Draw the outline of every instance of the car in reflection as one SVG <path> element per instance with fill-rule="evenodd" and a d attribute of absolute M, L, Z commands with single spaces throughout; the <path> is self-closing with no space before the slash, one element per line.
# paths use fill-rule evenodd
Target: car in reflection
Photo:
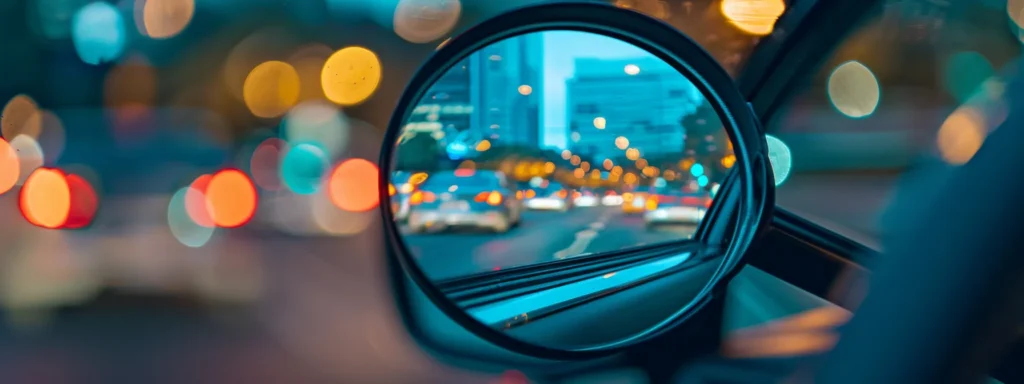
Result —
<path fill-rule="evenodd" d="M 662 190 L 649 195 L 645 203 L 646 211 L 643 216 L 645 225 L 649 228 L 667 224 L 669 225 L 676 224 L 696 225 L 702 220 L 713 199 L 706 192 L 692 192 L 688 193 L 681 190 Z"/>
<path fill-rule="evenodd" d="M 621 207 L 624 214 L 632 215 L 641 214 L 647 211 L 648 194 L 645 192 L 626 192 L 622 194 L 622 200 Z"/>
<path fill-rule="evenodd" d="M 495 171 L 460 169 L 453 171 L 440 171 L 429 176 L 409 197 L 409 212 L 407 222 L 407 229 L 413 233 L 441 231 L 460 228 L 489 230 L 499 233 L 506 233 L 521 222 L 522 201 L 516 198 L 516 188 L 509 183 L 503 173 Z"/>
<path fill-rule="evenodd" d="M 575 206 L 584 207 L 593 207 L 599 205 L 599 200 L 596 192 L 590 189 L 584 188 L 574 194 L 574 200 L 573 202 Z"/>
<path fill-rule="evenodd" d="M 623 197 L 614 190 L 606 190 L 601 198 L 601 205 L 610 207 L 611 206 L 621 206 L 623 203 Z"/>
<path fill-rule="evenodd" d="M 550 181 L 537 188 L 531 189 L 532 193 L 528 193 L 525 199 L 525 204 L 528 209 L 546 211 L 558 211 L 563 212 L 567 211 L 573 207 L 573 191 L 558 182 Z"/>
<path fill-rule="evenodd" d="M 393 217 L 397 222 L 404 223 L 407 221 L 409 212 L 409 198 L 416 188 L 415 184 L 411 182 L 411 174 L 404 172 L 395 172 L 392 177 L 392 182 L 389 186 L 389 194 L 391 197 L 391 206 Z"/>

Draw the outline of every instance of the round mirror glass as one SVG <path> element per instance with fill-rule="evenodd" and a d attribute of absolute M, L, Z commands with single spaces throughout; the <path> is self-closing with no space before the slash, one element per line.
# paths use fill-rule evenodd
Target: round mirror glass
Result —
<path fill-rule="evenodd" d="M 684 251 L 712 203 L 718 187 L 736 159 L 718 114 L 698 88 L 684 75 L 650 52 L 611 37 L 580 31 L 540 31 L 508 38 L 476 50 L 443 72 L 407 114 L 393 157 L 389 189 L 391 208 L 403 245 L 424 273 L 452 299 L 480 321 L 499 329 L 510 329 L 590 295 L 635 284 L 684 264 L 696 266 L 685 286 L 677 286 L 663 316 L 651 315 L 652 323 L 634 324 L 636 333 L 687 305 L 710 280 L 718 263 L 702 263 L 695 252 Z M 661 246 L 663 257 L 580 275 L 567 285 L 552 277 L 550 286 L 516 285 L 517 289 L 491 290 L 483 282 L 489 274 L 502 274 L 511 285 L 529 276 L 542 276 L 550 268 L 568 270 L 600 258 L 604 262 L 641 255 Z M 605 340 L 578 338 L 563 341 L 574 346 L 606 342 L 610 334 L 628 338 L 631 326 L 605 324 L 616 328 L 604 334 Z M 678 251 L 664 250 L 666 244 L 679 244 Z M 542 343 L 553 342 L 547 335 Z"/>

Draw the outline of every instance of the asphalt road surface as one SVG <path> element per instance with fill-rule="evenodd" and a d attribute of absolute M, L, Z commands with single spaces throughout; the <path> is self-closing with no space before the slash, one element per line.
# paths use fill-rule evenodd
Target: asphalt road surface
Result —
<path fill-rule="evenodd" d="M 403 235 L 406 245 L 418 260 L 428 276 L 438 280 L 481 272 L 550 261 L 594 253 L 600 253 L 648 244 L 677 240 L 691 236 L 696 227 L 687 225 L 645 228 L 642 216 L 624 214 L 620 207 L 578 207 L 566 212 L 524 211 L 520 226 L 502 234 L 466 231 Z"/>

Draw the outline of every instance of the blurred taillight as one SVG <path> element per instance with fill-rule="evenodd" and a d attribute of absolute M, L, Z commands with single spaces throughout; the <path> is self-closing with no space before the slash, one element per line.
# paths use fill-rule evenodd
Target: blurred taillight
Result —
<path fill-rule="evenodd" d="M 631 193 L 626 192 L 622 196 L 625 202 L 626 201 L 631 201 L 634 197 L 635 196 Z"/>
<path fill-rule="evenodd" d="M 432 203 L 436 201 L 436 196 L 434 193 L 427 191 L 423 191 L 423 201 L 427 203 Z"/>
<path fill-rule="evenodd" d="M 536 196 L 536 192 L 533 190 L 531 189 L 526 192 L 526 198 L 533 198 Z"/>
<path fill-rule="evenodd" d="M 565 189 L 561 190 L 556 193 L 559 198 L 566 198 L 568 195 L 568 193 Z"/>
<path fill-rule="evenodd" d="M 516 191 L 516 199 L 519 200 L 523 199 L 524 195 L 523 191 Z"/>
<path fill-rule="evenodd" d="M 500 193 L 495 191 L 490 193 L 487 198 L 487 203 L 493 206 L 496 206 L 501 204 L 503 200 L 503 196 Z"/>
<path fill-rule="evenodd" d="M 389 196 L 394 196 L 396 193 L 397 192 L 395 187 L 393 184 L 389 183 L 388 188 Z"/>
<path fill-rule="evenodd" d="M 412 193 L 409 199 L 410 204 L 413 205 L 417 205 L 422 203 L 424 199 L 423 192 L 421 191 L 417 191 L 413 193 Z"/>

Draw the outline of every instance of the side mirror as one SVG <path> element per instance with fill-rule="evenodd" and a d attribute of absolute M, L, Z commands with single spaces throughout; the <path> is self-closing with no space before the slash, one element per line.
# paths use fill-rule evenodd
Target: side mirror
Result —
<path fill-rule="evenodd" d="M 509 352 L 544 359 L 589 359 L 615 353 L 681 326 L 718 297 L 743 263 L 746 250 L 766 226 L 774 203 L 774 185 L 765 137 L 754 115 L 724 69 L 699 45 L 670 26 L 642 14 L 597 3 L 557 3 L 520 8 L 481 23 L 447 42 L 420 68 L 400 100 L 388 127 L 380 161 L 382 201 L 402 197 L 385 194 L 394 172 L 420 173 L 408 210 L 400 216 L 383 203 L 393 281 L 406 323 L 420 341 L 446 339 L 422 309 L 433 305 L 459 327 Z M 574 192 L 602 188 L 623 199 L 598 199 Z M 505 196 L 500 192 L 503 173 L 524 196 Z M 710 210 L 704 203 L 718 184 Z M 521 199 L 522 204 L 500 204 L 505 199 Z"/>

